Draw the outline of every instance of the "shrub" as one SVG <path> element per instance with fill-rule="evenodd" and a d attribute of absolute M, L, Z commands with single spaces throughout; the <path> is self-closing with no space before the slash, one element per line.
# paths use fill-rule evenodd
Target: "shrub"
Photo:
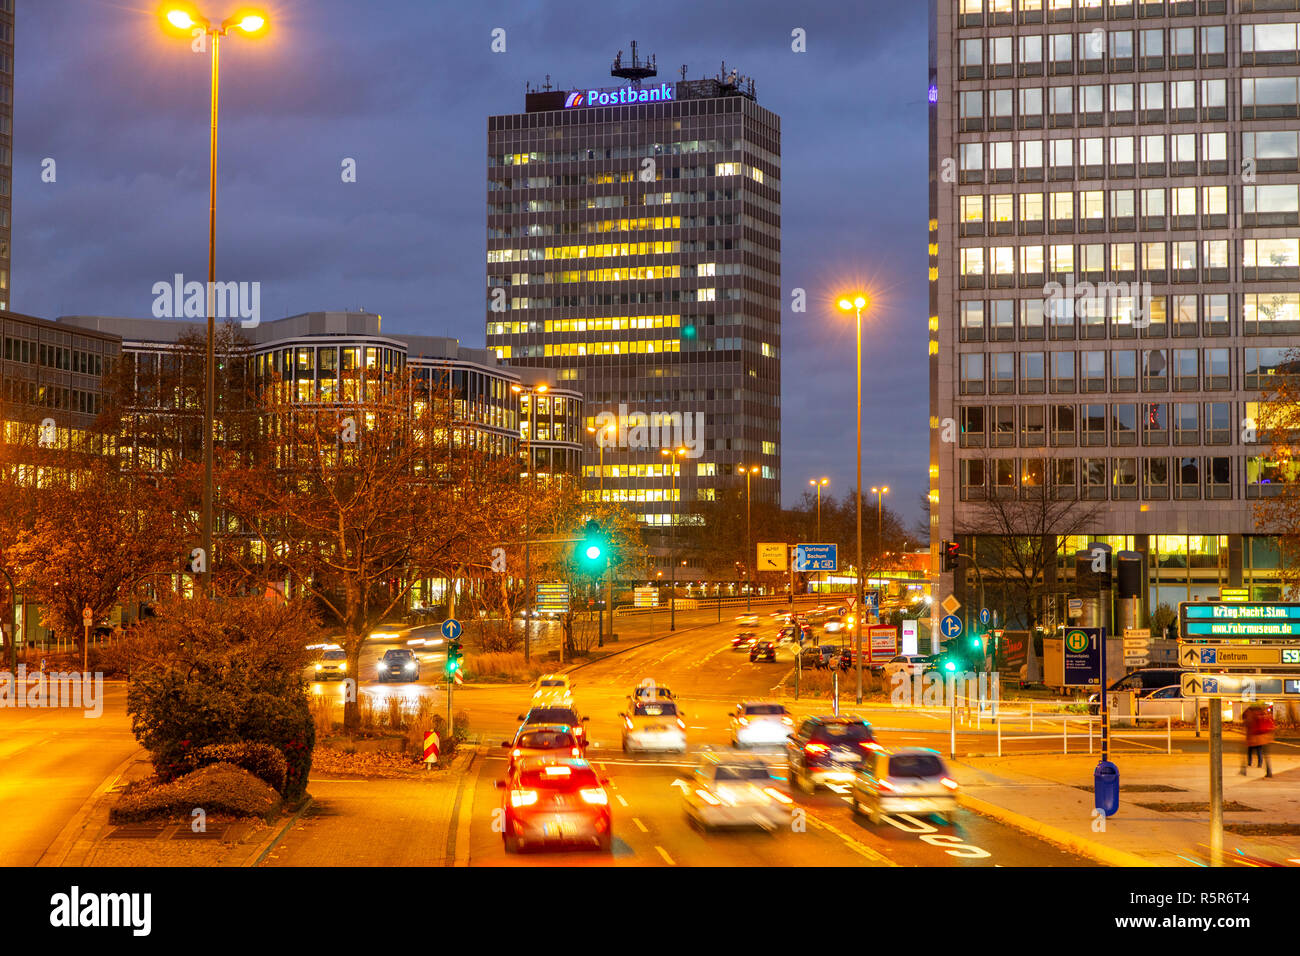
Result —
<path fill-rule="evenodd" d="M 228 763 L 214 763 L 170 781 L 124 794 L 110 813 L 110 822 L 117 824 L 159 818 L 184 817 L 190 819 L 193 809 L 201 809 L 208 815 L 217 814 L 268 819 L 278 812 L 282 802 L 275 790 L 247 771 Z"/>
<path fill-rule="evenodd" d="M 228 763 L 248 771 L 280 793 L 284 793 L 287 774 L 287 763 L 285 757 L 276 747 L 262 743 L 243 742 L 232 744 L 218 744 L 201 747 L 187 753 L 181 762 L 186 765 L 185 774 L 215 763 Z"/>
<path fill-rule="evenodd" d="M 546 665 L 538 662 L 526 661 L 522 652 L 489 652 L 466 655 L 464 670 L 466 680 L 497 680 L 511 682 L 527 682 L 546 672 Z"/>

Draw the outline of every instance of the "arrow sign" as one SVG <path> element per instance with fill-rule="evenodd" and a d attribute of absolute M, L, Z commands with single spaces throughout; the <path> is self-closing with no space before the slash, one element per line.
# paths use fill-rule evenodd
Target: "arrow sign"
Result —
<path fill-rule="evenodd" d="M 1187 666 L 1194 666 L 1198 664 L 1200 659 L 1198 650 L 1195 646 L 1185 645 L 1180 653 L 1180 657 L 1181 663 Z"/>
<path fill-rule="evenodd" d="M 940 626 L 941 631 L 944 636 L 948 638 L 953 638 L 959 636 L 962 631 L 962 623 L 960 619 L 954 615 L 950 614 L 942 619 Z"/>
<path fill-rule="evenodd" d="M 443 621 L 441 627 L 441 632 L 446 639 L 450 640 L 456 640 L 464 630 L 458 619 L 450 618 Z"/>
<path fill-rule="evenodd" d="M 676 787 L 681 789 L 684 794 L 689 791 L 689 782 L 678 778 L 671 782 L 670 787 Z"/>
<path fill-rule="evenodd" d="M 979 617 L 981 624 L 986 625 L 990 622 L 990 612 L 988 608 L 982 608 Z"/>

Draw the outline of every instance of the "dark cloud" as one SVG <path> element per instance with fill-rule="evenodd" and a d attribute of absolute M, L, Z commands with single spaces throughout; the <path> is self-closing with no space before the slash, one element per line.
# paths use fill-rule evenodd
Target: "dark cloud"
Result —
<path fill-rule="evenodd" d="M 661 75 L 711 76 L 724 61 L 755 78 L 760 102 L 783 121 L 783 286 L 808 290 L 809 312 L 783 316 L 783 458 L 786 501 L 798 500 L 810 476 L 828 474 L 841 494 L 854 479 L 853 322 L 832 306 L 837 284 L 868 278 L 883 292 L 864 329 L 864 483 L 890 483 L 895 504 L 910 518 L 927 483 L 926 242 L 926 4 L 920 2 L 792 3 L 662 0 L 650 5 L 531 2 L 432 3 L 427 0 L 282 0 L 269 4 L 275 31 L 262 42 L 233 38 L 224 43 L 217 258 L 223 278 L 261 280 L 265 316 L 358 306 L 382 313 L 393 331 L 450 334 L 473 346 L 483 343 L 485 117 L 522 109 L 525 82 L 577 87 L 604 82 L 614 53 L 636 38 L 643 53 L 656 53 Z M 208 59 L 161 34 L 152 1 L 19 0 L 16 46 L 13 307 L 34 314 L 148 314 L 154 281 L 206 273 Z M 359 181 L 345 186 L 339 176 L 344 157 L 357 160 Z M 42 158 L 58 161 L 58 183 L 40 183 Z M 491 30 L 506 29 L 507 53 L 489 52 Z M 806 30 L 808 53 L 789 51 L 794 28 Z M 216 12 L 234 4 L 204 0 Z"/>

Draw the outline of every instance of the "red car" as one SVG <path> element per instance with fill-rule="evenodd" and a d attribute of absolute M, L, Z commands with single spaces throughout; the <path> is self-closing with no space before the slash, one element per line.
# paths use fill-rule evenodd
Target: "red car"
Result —
<path fill-rule="evenodd" d="M 496 786 L 503 792 L 502 805 L 504 820 L 503 838 L 505 850 L 511 854 L 527 847 L 551 844 L 593 845 L 603 853 L 612 849 L 612 820 L 605 780 L 599 777 L 585 759 L 550 757 L 523 757 L 517 761 L 507 777 L 497 781 Z"/>

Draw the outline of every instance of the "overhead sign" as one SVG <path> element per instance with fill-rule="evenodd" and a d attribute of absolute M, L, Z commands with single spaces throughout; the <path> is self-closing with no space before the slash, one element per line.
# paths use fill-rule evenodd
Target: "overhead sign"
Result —
<path fill-rule="evenodd" d="M 1179 661 L 1182 666 L 1203 668 L 1216 667 L 1284 667 L 1300 668 L 1300 644 L 1286 644 L 1278 643 L 1268 645 L 1179 643 Z"/>
<path fill-rule="evenodd" d="M 1182 694 L 1186 697 L 1208 697 L 1233 698 L 1245 700 L 1287 698 L 1300 698 L 1300 674 L 1275 675 L 1223 674 L 1210 675 L 1199 673 L 1183 673 L 1181 677 Z"/>
<path fill-rule="evenodd" d="M 788 546 L 783 543 L 757 543 L 757 570 L 762 571 L 787 571 L 789 567 L 788 562 Z"/>
<path fill-rule="evenodd" d="M 837 544 L 798 544 L 795 548 L 795 571 L 799 572 L 820 571 L 838 571 L 837 558 Z"/>
<path fill-rule="evenodd" d="M 1230 603 L 1214 602 L 1196 603 L 1186 602 L 1179 605 L 1179 636 L 1182 641 L 1238 639 L 1243 640 L 1300 640 L 1300 603 Z"/>
<path fill-rule="evenodd" d="M 567 612 L 569 608 L 570 595 L 568 585 L 561 583 L 539 583 L 537 586 L 536 605 L 538 612 Z"/>
<path fill-rule="evenodd" d="M 1104 641 L 1105 629 L 1093 627 L 1084 628 L 1076 627 L 1066 627 L 1063 634 L 1063 681 L 1065 686 L 1097 687 L 1101 682 L 1102 649 Z"/>
<path fill-rule="evenodd" d="M 675 100 L 675 83 L 661 83 L 656 86 L 651 86 L 643 88 L 627 87 L 612 89 L 593 89 L 573 91 L 568 94 L 565 101 L 564 108 L 619 105 L 654 102 L 667 102 Z"/>

